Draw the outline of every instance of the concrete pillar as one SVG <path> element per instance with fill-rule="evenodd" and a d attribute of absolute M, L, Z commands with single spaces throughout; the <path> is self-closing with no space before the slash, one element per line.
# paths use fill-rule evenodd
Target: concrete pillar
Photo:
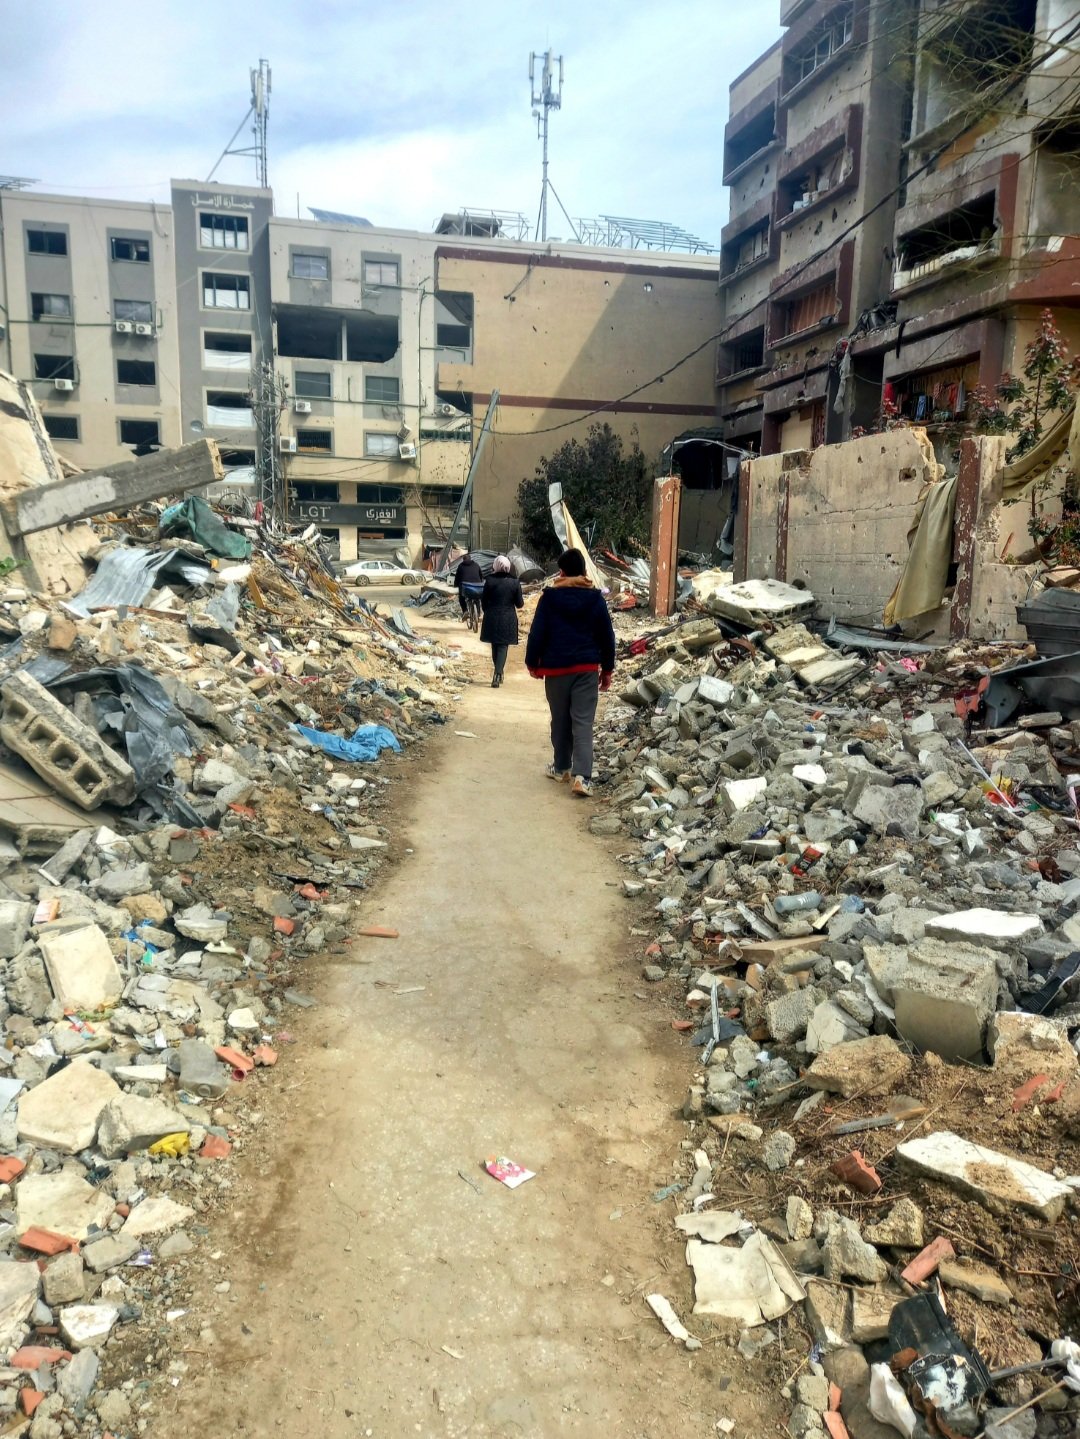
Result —
<path fill-rule="evenodd" d="M 651 557 L 650 612 L 657 617 L 669 616 L 674 610 L 676 582 L 681 482 L 680 476 L 670 475 L 655 478 L 653 491 Z"/>

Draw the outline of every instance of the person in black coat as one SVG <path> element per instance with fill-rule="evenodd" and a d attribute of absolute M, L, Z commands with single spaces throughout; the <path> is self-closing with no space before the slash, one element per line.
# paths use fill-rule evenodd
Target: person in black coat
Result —
<path fill-rule="evenodd" d="M 464 554 L 457 567 L 454 578 L 454 584 L 459 594 L 459 602 L 463 618 L 466 616 L 467 607 L 470 597 L 479 597 L 483 588 L 484 578 L 480 564 L 471 553 Z"/>
<path fill-rule="evenodd" d="M 572 780 L 571 792 L 580 798 L 590 795 L 593 761 L 593 728 L 600 690 L 609 690 L 615 666 L 616 639 L 605 599 L 587 576 L 585 556 L 572 547 L 559 558 L 560 576 L 550 588 L 545 589 L 537 605 L 526 647 L 525 664 L 534 677 L 543 678 L 550 713 L 553 760 L 545 773 L 557 781 Z"/>
<path fill-rule="evenodd" d="M 520 582 L 512 573 L 511 563 L 505 555 L 499 555 L 494 561 L 492 575 L 485 581 L 481 599 L 483 615 L 480 639 L 491 645 L 494 671 L 491 687 L 501 686 L 509 646 L 519 644 L 519 632 L 517 611 L 523 608 L 524 600 Z"/>

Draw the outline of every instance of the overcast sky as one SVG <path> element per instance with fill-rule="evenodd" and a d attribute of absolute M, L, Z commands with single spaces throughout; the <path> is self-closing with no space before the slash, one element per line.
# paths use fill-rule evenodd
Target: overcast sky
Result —
<path fill-rule="evenodd" d="M 716 244 L 727 209 L 720 178 L 729 82 L 778 36 L 779 0 L 549 0 L 543 8 L 477 0 L 456 6 L 433 0 L 305 0 L 223 0 L 109 0 L 89 6 L 79 0 L 0 0 L 5 59 L 0 115 L 0 172 L 38 179 L 42 190 L 167 200 L 169 177 L 205 179 L 250 100 L 248 71 L 261 55 L 271 60 L 273 80 L 269 126 L 270 177 L 279 214 L 310 205 L 364 215 L 375 224 L 429 229 L 438 214 L 466 206 L 526 212 L 535 225 L 540 189 L 540 147 L 529 108 L 528 52 L 550 48 L 565 57 L 564 107 L 551 122 L 551 179 L 571 216 L 624 215 L 674 222 Z M 254 184 L 253 161 L 229 157 L 215 178 Z M 566 224 L 556 212 L 549 217 L 549 235 L 568 237 Z"/>

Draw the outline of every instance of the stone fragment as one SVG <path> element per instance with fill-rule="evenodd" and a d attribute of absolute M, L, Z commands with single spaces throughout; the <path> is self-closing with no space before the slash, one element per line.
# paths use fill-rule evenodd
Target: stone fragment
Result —
<path fill-rule="evenodd" d="M 952 1184 L 962 1192 L 970 1195 L 993 1212 L 1002 1213 L 1018 1207 L 1051 1221 L 1058 1219 L 1073 1191 L 1068 1184 L 1025 1162 L 968 1141 L 948 1131 L 939 1131 L 929 1135 L 917 1137 L 900 1144 L 896 1150 L 900 1161 L 938 1181 Z"/>
<path fill-rule="evenodd" d="M 14 1341 L 17 1330 L 30 1314 L 37 1300 L 40 1281 L 40 1275 L 35 1262 L 0 1262 L 0 1348 L 6 1349 Z"/>
<path fill-rule="evenodd" d="M 93 1406 L 100 1423 L 106 1430 L 115 1431 L 124 1429 L 129 1423 L 131 1415 L 131 1404 L 121 1389 L 112 1389 L 94 1397 Z"/>
<path fill-rule="evenodd" d="M 716 796 L 728 814 L 733 815 L 747 808 L 768 789 L 768 780 L 763 776 L 725 781 L 721 783 Z"/>
<path fill-rule="evenodd" d="M 904 1248 L 921 1248 L 924 1241 L 923 1216 L 917 1205 L 908 1197 L 900 1198 L 879 1223 L 865 1227 L 865 1233 L 867 1238 L 876 1245 Z"/>
<path fill-rule="evenodd" d="M 813 1054 L 823 1054 L 839 1046 L 845 1045 L 865 1036 L 866 1031 L 850 1014 L 834 1001 L 830 999 L 817 1004 L 811 1013 L 807 1023 L 805 1040 L 807 1052 Z"/>
<path fill-rule="evenodd" d="M 76 929 L 46 933 L 40 937 L 39 946 L 53 993 L 64 1009 L 98 1011 L 118 1004 L 123 986 L 123 979 L 104 932 L 94 923 Z"/>
<path fill-rule="evenodd" d="M 988 1048 L 995 1070 L 1020 1082 L 1037 1073 L 1042 1073 L 1055 1082 L 1073 1079 L 1080 1073 L 1080 1060 L 1065 1031 L 1046 1018 L 1022 1012 L 998 1012 L 990 1021 L 987 1039 Z"/>
<path fill-rule="evenodd" d="M 208 905 L 198 903 L 179 913 L 174 918 L 174 926 L 180 934 L 201 943 L 210 943 L 224 940 L 228 932 L 228 921 L 216 917 Z"/>
<path fill-rule="evenodd" d="M 793 1136 L 783 1131 L 777 1130 L 770 1134 L 762 1147 L 762 1158 L 767 1168 L 773 1173 L 787 1168 L 795 1154 L 796 1142 Z"/>
<path fill-rule="evenodd" d="M 20 1180 L 16 1191 L 17 1209 L 17 1233 L 21 1235 L 34 1226 L 84 1241 L 91 1226 L 103 1228 L 114 1209 L 113 1200 L 109 1195 L 87 1183 L 75 1167 L 46 1174 L 26 1174 Z"/>
<path fill-rule="evenodd" d="M 59 1318 L 61 1335 L 73 1350 L 96 1349 L 102 1345 L 108 1337 L 119 1317 L 119 1307 L 107 1304 L 81 1304 L 68 1306 L 60 1311 Z"/>
<path fill-rule="evenodd" d="M 18 1134 L 22 1141 L 68 1154 L 77 1153 L 93 1145 L 101 1112 L 110 1101 L 121 1094 L 120 1088 L 111 1077 L 87 1061 L 77 1059 L 23 1095 L 18 1102 Z"/>
<path fill-rule="evenodd" d="M 913 841 L 919 837 L 919 824 L 923 808 L 923 796 L 920 788 L 915 785 L 897 785 L 886 787 L 879 785 L 866 785 L 852 812 L 855 820 L 880 835 L 901 837 Z"/>
<path fill-rule="evenodd" d="M 85 1287 L 83 1262 L 79 1254 L 68 1252 L 58 1255 L 50 1261 L 42 1276 L 43 1292 L 46 1303 L 53 1308 L 83 1300 Z"/>
<path fill-rule="evenodd" d="M 998 991 L 997 967 L 993 955 L 972 946 L 927 939 L 912 948 L 906 965 L 894 975 L 892 1000 L 899 1034 L 920 1050 L 933 1052 L 950 1062 L 981 1060 L 988 1022 L 996 1010 Z"/>
<path fill-rule="evenodd" d="M 986 908 L 975 908 L 934 916 L 926 921 L 927 932 L 938 938 L 968 941 L 974 943 L 1015 942 L 1034 937 L 1042 931 L 1042 923 L 1037 915 L 997 911 Z"/>
<path fill-rule="evenodd" d="M 974 1261 L 949 1259 L 941 1263 L 938 1270 L 938 1277 L 947 1288 L 959 1289 L 972 1295 L 981 1302 L 1006 1306 L 1013 1302 L 1014 1296 L 1006 1283 L 997 1272 L 985 1265 Z"/>
<path fill-rule="evenodd" d="M 823 1349 L 828 1350 L 843 1347 L 851 1342 L 850 1302 L 847 1289 L 842 1286 L 811 1279 L 806 1282 L 805 1315 L 812 1334 Z"/>
<path fill-rule="evenodd" d="M 8 899 L 0 902 L 0 959 L 13 959 L 22 948 L 28 935 L 34 906 L 21 901 Z"/>
<path fill-rule="evenodd" d="M 134 1095 L 122 1094 L 106 1106 L 101 1116 L 98 1133 L 98 1146 L 105 1158 L 112 1159 L 143 1150 L 168 1134 L 190 1132 L 191 1126 L 181 1113 L 159 1100 L 142 1098 Z"/>
<path fill-rule="evenodd" d="M 141 1245 L 137 1238 L 122 1233 L 118 1235 L 111 1235 L 88 1244 L 84 1247 L 82 1255 L 85 1265 L 94 1273 L 101 1273 L 125 1263 L 140 1249 Z"/>
<path fill-rule="evenodd" d="M 180 1232 L 169 1236 L 157 1248 L 158 1257 L 164 1260 L 184 1256 L 194 1251 L 194 1245 L 189 1237 L 184 1233 Z"/>
<path fill-rule="evenodd" d="M 186 1222 L 195 1213 L 192 1208 L 165 1196 L 153 1196 L 145 1199 L 134 1208 L 125 1222 L 121 1232 L 123 1236 L 137 1239 L 147 1235 L 165 1232 Z"/>
<path fill-rule="evenodd" d="M 888 1288 L 859 1288 L 854 1289 L 852 1299 L 852 1326 L 851 1335 L 857 1344 L 865 1344 L 888 1337 L 889 1318 L 895 1305 L 904 1297 L 902 1293 Z"/>
<path fill-rule="evenodd" d="M 768 1002 L 765 1007 L 765 1018 L 770 1034 L 779 1045 L 791 1043 L 805 1034 L 810 1017 L 818 1004 L 820 996 L 810 985 L 782 995 Z"/>
<path fill-rule="evenodd" d="M 88 1347 L 76 1353 L 60 1374 L 57 1381 L 57 1393 L 71 1409 L 78 1411 L 88 1398 L 96 1382 L 99 1369 L 99 1362 L 92 1348 Z"/>
<path fill-rule="evenodd" d="M 813 1212 L 809 1203 L 802 1197 L 794 1194 L 788 1197 L 786 1212 L 786 1224 L 788 1235 L 792 1241 L 801 1241 L 809 1238 L 813 1230 Z"/>
<path fill-rule="evenodd" d="M 894 1091 L 911 1069 L 911 1060 L 889 1036 L 875 1035 L 837 1046 L 816 1058 L 803 1076 L 805 1083 L 811 1088 L 840 1094 L 847 1099 L 858 1094 L 875 1094 Z"/>
<path fill-rule="evenodd" d="M 127 896 L 142 893 L 150 888 L 151 880 L 149 866 L 144 862 L 138 865 L 106 871 L 93 882 L 94 889 L 106 901 L 114 903 L 124 900 Z"/>
<path fill-rule="evenodd" d="M 850 1277 L 868 1283 L 879 1283 L 888 1276 L 888 1268 L 875 1249 L 862 1238 L 857 1225 L 853 1220 L 837 1215 L 830 1215 L 822 1248 L 825 1277 L 835 1281 Z"/>

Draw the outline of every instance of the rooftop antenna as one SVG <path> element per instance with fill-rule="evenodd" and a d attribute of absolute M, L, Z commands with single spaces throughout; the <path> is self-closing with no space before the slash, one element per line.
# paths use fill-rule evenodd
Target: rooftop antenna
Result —
<path fill-rule="evenodd" d="M 255 158 L 257 185 L 261 188 L 269 188 L 267 146 L 267 129 L 271 80 L 270 62 L 260 58 L 258 68 L 250 70 L 251 92 L 251 105 L 208 176 L 206 184 L 210 182 L 226 155 L 251 156 Z M 234 148 L 237 138 L 251 119 L 254 140 L 251 145 Z"/>
<path fill-rule="evenodd" d="M 537 120 L 538 136 L 542 141 L 542 188 L 537 229 L 541 241 L 547 241 L 547 204 L 549 188 L 554 195 L 576 239 L 577 232 L 549 178 L 548 142 L 550 110 L 561 108 L 563 81 L 563 56 L 555 57 L 550 50 L 541 55 L 530 53 L 529 74 L 533 117 Z M 558 78 L 556 86 L 554 70 L 557 63 Z M 540 64 L 538 85 L 537 70 L 538 60 Z"/>

